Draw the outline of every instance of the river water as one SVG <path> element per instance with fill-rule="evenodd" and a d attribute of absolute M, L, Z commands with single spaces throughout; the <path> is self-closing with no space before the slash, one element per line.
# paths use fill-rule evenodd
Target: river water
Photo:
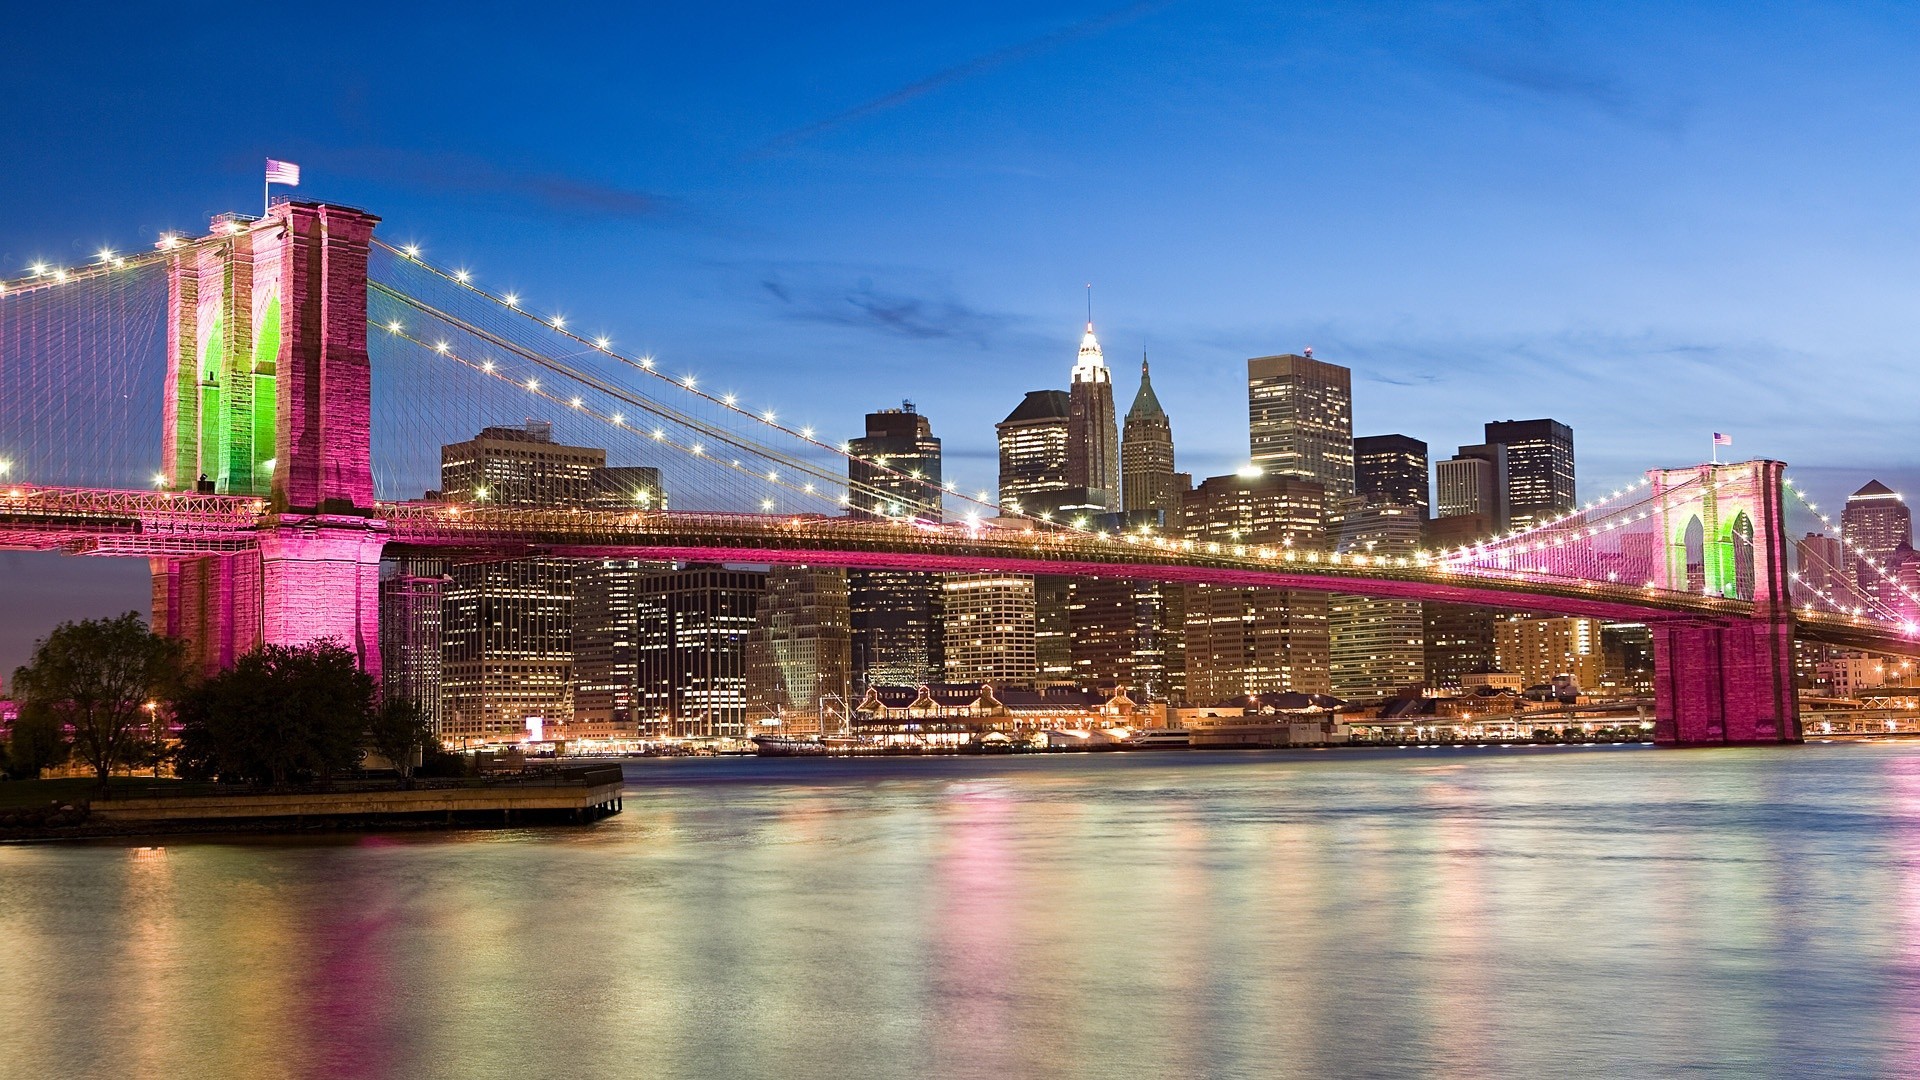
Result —
<path fill-rule="evenodd" d="M 170 840 L 158 851 L 122 844 L 0 846 L 0 1077 L 777 1077 L 1754 1076 L 1920 1075 L 1920 745 L 1869 744 L 1770 750 L 1686 751 L 1609 748 L 1134 754 L 883 760 L 685 760 L 630 763 L 625 813 L 589 828 L 260 840 Z"/>

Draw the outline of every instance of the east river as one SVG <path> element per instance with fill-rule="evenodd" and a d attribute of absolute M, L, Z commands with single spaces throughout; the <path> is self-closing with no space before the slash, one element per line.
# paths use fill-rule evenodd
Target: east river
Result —
<path fill-rule="evenodd" d="M 1866 744 L 1773 750 L 1683 751 L 1620 748 L 1119 754 L 966 759 L 634 761 L 623 815 L 581 829 L 340 836 L 297 840 L 170 840 L 158 851 L 120 843 L 0 846 L 0 1077 L 941 1077 L 1840 1076 L 1920 1074 L 1920 745 Z"/>

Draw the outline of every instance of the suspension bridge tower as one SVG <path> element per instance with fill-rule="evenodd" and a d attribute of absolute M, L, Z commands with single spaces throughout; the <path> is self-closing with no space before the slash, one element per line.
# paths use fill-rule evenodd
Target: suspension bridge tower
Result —
<path fill-rule="evenodd" d="M 1757 460 L 1650 472 L 1664 547 L 1656 587 L 1752 601 L 1751 619 L 1666 621 L 1653 624 L 1656 696 L 1656 742 L 1677 745 L 1794 743 L 1802 740 L 1793 666 L 1793 615 L 1784 506 L 1784 462 Z"/>
<path fill-rule="evenodd" d="M 283 200 L 259 220 L 216 220 L 216 242 L 187 245 L 169 263 L 168 365 L 163 432 L 164 483 L 175 490 L 258 497 L 264 513 L 258 550 L 152 560 L 155 627 L 187 641 L 192 658 L 205 671 L 219 670 L 261 643 L 294 644 L 329 636 L 355 650 L 364 669 L 378 676 L 377 585 L 384 526 L 372 513 L 370 370 L 367 348 L 368 256 L 377 218 L 356 208 Z"/>

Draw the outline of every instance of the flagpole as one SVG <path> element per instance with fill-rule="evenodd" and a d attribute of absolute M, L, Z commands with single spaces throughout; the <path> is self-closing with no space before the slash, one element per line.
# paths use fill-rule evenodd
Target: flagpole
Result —
<path fill-rule="evenodd" d="M 1717 434 L 1711 439 L 1711 464 L 1718 465 L 1718 452 L 1719 440 Z"/>

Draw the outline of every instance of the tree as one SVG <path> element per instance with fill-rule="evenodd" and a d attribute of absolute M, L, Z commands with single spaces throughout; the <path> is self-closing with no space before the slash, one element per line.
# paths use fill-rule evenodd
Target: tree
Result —
<path fill-rule="evenodd" d="M 50 710 L 33 706 L 24 706 L 14 722 L 5 748 L 6 774 L 19 779 L 36 779 L 44 769 L 66 763 L 71 749 L 61 721 Z"/>
<path fill-rule="evenodd" d="M 324 639 L 297 646 L 267 645 L 242 657 L 234 668 L 211 677 L 178 700 L 175 713 L 181 726 L 181 742 L 175 758 L 178 771 L 187 778 L 236 780 L 279 787 L 296 780 L 323 780 L 360 764 L 362 740 L 374 716 L 375 683 L 357 667 L 354 654 L 338 642 Z"/>
<path fill-rule="evenodd" d="M 117 618 L 62 623 L 38 643 L 29 665 L 16 670 L 13 681 L 23 720 L 31 713 L 69 733 L 73 752 L 91 767 L 103 787 L 114 768 L 151 759 L 157 747 L 147 703 L 171 695 L 182 682 L 185 667 L 183 643 L 151 633 L 138 613 L 129 612 Z"/>
<path fill-rule="evenodd" d="M 428 718 L 417 702 L 406 698 L 389 698 L 375 711 L 369 729 L 369 741 L 374 749 L 393 764 L 404 784 L 411 779 L 414 769 L 414 756 L 430 743 L 434 737 Z"/>

